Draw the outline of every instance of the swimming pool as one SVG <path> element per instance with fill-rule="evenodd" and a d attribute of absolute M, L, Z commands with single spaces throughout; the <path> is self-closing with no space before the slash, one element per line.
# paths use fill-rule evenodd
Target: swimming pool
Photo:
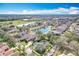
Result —
<path fill-rule="evenodd" d="M 48 33 L 49 32 L 49 28 L 48 27 L 46 28 L 42 28 L 37 31 L 39 31 L 43 33 Z"/>

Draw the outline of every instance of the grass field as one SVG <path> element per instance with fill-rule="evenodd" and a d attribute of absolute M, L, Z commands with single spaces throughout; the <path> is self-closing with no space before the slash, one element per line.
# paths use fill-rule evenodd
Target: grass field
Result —
<path fill-rule="evenodd" d="M 0 23 L 4 23 L 16 25 L 24 24 L 29 23 L 34 21 L 28 21 L 30 22 L 26 21 L 20 20 L 15 20 L 13 21 L 6 21 L 0 22 Z"/>
<path fill-rule="evenodd" d="M 43 21 L 47 21 L 45 20 L 25 20 L 27 21 L 23 20 L 14 20 L 10 21 L 12 20 L 8 21 L 4 20 L 6 21 L 0 21 L 0 24 L 10 24 L 8 25 L 12 24 L 16 26 L 16 25 L 27 24 L 31 23 L 32 22 L 36 22 Z"/>

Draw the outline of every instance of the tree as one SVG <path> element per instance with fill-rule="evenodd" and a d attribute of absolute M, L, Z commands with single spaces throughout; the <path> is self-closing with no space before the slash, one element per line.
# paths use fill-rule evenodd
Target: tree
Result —
<path fill-rule="evenodd" d="M 55 44 L 59 38 L 59 36 L 53 35 L 49 38 L 50 41 L 49 42 L 53 44 Z"/>
<path fill-rule="evenodd" d="M 42 55 L 44 54 L 46 49 L 39 45 L 39 46 L 36 47 L 35 51 Z"/>
<path fill-rule="evenodd" d="M 78 41 L 79 43 L 79 36 L 77 35 L 73 32 L 67 32 L 64 34 L 67 39 L 68 37 L 68 42 L 69 42 L 73 40 Z"/>
<path fill-rule="evenodd" d="M 8 47 L 15 47 L 16 45 L 14 41 L 14 38 L 12 37 L 7 33 L 3 31 L 0 31 L 0 38 L 2 39 L 1 42 L 8 42 L 6 43 L 10 46 Z"/>
<path fill-rule="evenodd" d="M 24 56 L 28 54 L 25 52 L 25 45 L 18 45 L 18 48 L 17 46 L 16 51 L 18 51 L 19 55 Z"/>
<path fill-rule="evenodd" d="M 79 46 L 78 42 L 73 40 L 73 42 L 72 40 L 69 44 L 69 46 L 73 48 L 73 52 L 77 54 L 75 55 L 78 55 L 79 57 Z"/>

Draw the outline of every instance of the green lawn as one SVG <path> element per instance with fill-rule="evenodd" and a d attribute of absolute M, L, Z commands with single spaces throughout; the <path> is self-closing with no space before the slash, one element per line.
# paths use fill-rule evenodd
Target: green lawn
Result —
<path fill-rule="evenodd" d="M 0 42 L 4 39 L 0 38 Z"/>
<path fill-rule="evenodd" d="M 18 20 L 14 21 L 11 22 L 15 25 L 16 25 L 28 23 L 26 21 Z"/>
<path fill-rule="evenodd" d="M 7 21 L 9 20 L 5 21 L 7 20 L 3 21 L 0 21 L 0 24 L 5 24 L 3 25 L 7 24 L 11 25 L 12 24 L 16 26 L 16 25 L 27 24 L 32 22 L 36 22 L 43 21 L 41 22 L 46 21 L 48 20 L 42 20 L 44 19 L 38 20 L 40 19 L 35 19 L 33 20 L 25 20 L 27 21 L 23 20 L 11 20 Z"/>
<path fill-rule="evenodd" d="M 29 23 L 34 21 L 28 21 L 30 22 L 26 21 L 20 20 L 15 20 L 13 21 L 6 21 L 0 22 L 1 23 L 6 23 L 16 25 L 24 24 Z"/>

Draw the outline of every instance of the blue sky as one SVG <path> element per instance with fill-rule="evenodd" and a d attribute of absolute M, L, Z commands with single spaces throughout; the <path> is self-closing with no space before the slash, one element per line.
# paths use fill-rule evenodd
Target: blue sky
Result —
<path fill-rule="evenodd" d="M 77 3 L 65 3 L 67 4 L 61 3 L 56 3 L 58 4 L 54 3 L 0 3 L 0 14 L 79 14 L 79 4 Z"/>

